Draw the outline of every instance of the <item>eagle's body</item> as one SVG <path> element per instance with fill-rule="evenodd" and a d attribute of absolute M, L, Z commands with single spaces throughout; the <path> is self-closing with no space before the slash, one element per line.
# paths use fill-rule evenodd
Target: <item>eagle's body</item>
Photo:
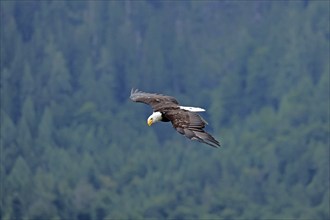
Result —
<path fill-rule="evenodd" d="M 196 107 L 190 107 L 180 106 L 178 102 L 174 97 L 157 94 L 147 93 L 132 89 L 130 98 L 132 101 L 145 103 L 151 106 L 154 112 L 148 119 L 148 123 L 149 127 L 151 124 L 159 121 L 168 122 L 170 121 L 175 129 L 181 134 L 192 140 L 196 140 L 205 143 L 214 147 L 219 147 L 220 143 L 216 140 L 209 134 L 203 130 L 207 122 L 199 115 L 195 112 L 201 112 L 206 110 Z"/>

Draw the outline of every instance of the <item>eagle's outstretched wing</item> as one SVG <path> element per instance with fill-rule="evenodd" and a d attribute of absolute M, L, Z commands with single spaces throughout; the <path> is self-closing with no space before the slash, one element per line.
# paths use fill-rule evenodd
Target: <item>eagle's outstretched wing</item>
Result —
<path fill-rule="evenodd" d="M 164 115 L 167 119 L 171 121 L 174 128 L 181 134 L 192 140 L 196 140 L 200 142 L 205 143 L 213 147 L 220 147 L 220 143 L 213 137 L 208 133 L 203 130 L 203 129 L 207 123 L 201 116 L 193 112 L 191 112 L 184 110 L 179 109 L 175 110 L 172 110 L 164 113 Z"/>
<path fill-rule="evenodd" d="M 155 111 L 160 111 L 161 109 L 171 107 L 171 108 L 176 107 L 178 107 L 178 102 L 175 98 L 171 96 L 167 96 L 160 94 L 148 93 L 137 90 L 132 89 L 131 92 L 130 98 L 131 100 L 137 102 L 141 102 L 150 105 L 153 109 Z"/>

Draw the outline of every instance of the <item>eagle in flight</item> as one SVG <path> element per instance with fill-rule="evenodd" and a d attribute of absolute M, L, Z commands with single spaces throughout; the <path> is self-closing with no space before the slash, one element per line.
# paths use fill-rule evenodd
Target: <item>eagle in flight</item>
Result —
<path fill-rule="evenodd" d="M 136 89 L 132 89 L 131 92 L 130 99 L 135 102 L 141 102 L 149 105 L 153 108 L 153 113 L 148 117 L 147 123 L 150 127 L 154 123 L 159 121 L 166 122 L 171 122 L 174 128 L 178 132 L 183 135 L 192 140 L 196 140 L 203 143 L 207 144 L 213 147 L 220 147 L 220 143 L 213 137 L 208 133 L 203 130 L 207 122 L 199 115 L 195 112 L 203 112 L 206 110 L 198 107 L 194 107 L 180 106 L 177 100 L 173 97 L 160 94 L 156 94 L 143 92 Z"/>

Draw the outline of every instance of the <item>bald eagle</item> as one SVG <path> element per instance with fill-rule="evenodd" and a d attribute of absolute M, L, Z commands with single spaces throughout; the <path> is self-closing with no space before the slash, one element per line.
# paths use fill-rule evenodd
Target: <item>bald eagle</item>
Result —
<path fill-rule="evenodd" d="M 148 93 L 137 90 L 132 89 L 131 92 L 130 99 L 135 102 L 141 102 L 149 105 L 153 108 L 153 113 L 149 116 L 146 123 L 150 126 L 154 123 L 159 121 L 166 122 L 171 122 L 174 128 L 178 132 L 183 135 L 192 140 L 196 140 L 203 143 L 207 144 L 213 147 L 220 147 L 220 143 L 213 137 L 208 133 L 203 130 L 207 122 L 199 115 L 195 112 L 202 112 L 206 110 L 198 107 L 194 107 L 180 106 L 177 100 L 173 97 L 160 94 L 156 94 Z"/>

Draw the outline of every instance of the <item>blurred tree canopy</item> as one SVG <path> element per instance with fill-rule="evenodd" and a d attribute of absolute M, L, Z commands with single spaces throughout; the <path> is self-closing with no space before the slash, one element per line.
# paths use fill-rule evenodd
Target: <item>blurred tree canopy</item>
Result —
<path fill-rule="evenodd" d="M 329 15 L 329 1 L 126 1 L 1 1 L 1 208 L 0 213 L 1 219 L 140 219 L 144 218 L 167 219 L 329 219 L 329 59 Z M 128 98 L 132 87 L 151 92 L 164 93 L 177 97 L 183 105 L 200 106 L 209 110 L 203 116 L 211 123 L 207 129 L 222 143 L 222 149 L 213 149 L 205 145 L 187 140 L 176 133 L 169 124 L 158 124 L 148 129 L 145 121 L 152 109 L 131 102 Z"/>

